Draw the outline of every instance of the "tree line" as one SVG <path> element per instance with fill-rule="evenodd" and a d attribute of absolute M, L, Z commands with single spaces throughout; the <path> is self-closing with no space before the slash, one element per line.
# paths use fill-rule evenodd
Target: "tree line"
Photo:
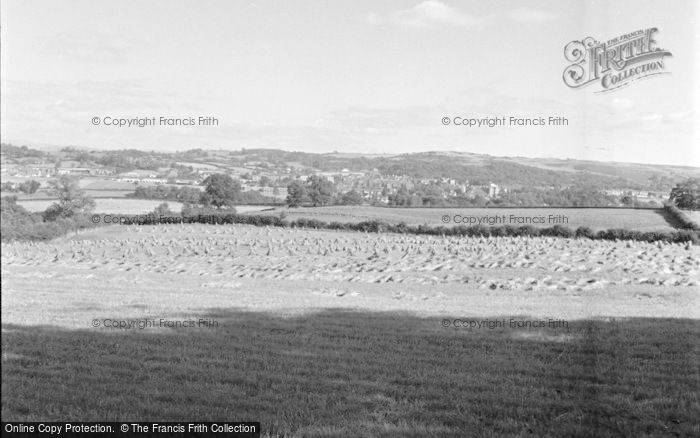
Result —
<path fill-rule="evenodd" d="M 480 228 L 468 227 L 431 227 L 425 228 L 379 222 L 356 224 L 324 223 L 306 219 L 287 222 L 282 217 L 254 215 L 236 215 L 233 206 L 241 200 L 240 183 L 227 175 L 219 174 L 205 179 L 205 190 L 201 193 L 197 203 L 186 203 L 181 214 L 193 215 L 197 212 L 215 213 L 228 218 L 226 223 L 269 224 L 283 226 L 296 226 L 350 230 L 428 234 L 525 236 L 554 235 L 565 237 L 584 237 L 598 239 L 626 239 L 652 241 L 661 240 L 676 242 L 692 241 L 698 243 L 698 226 L 677 209 L 700 210 L 700 179 L 689 179 L 673 188 L 666 211 L 675 217 L 683 230 L 671 232 L 650 232 L 644 233 L 628 230 L 610 230 L 595 232 L 585 227 L 574 230 L 554 226 L 551 230 L 528 227 L 485 227 Z M 55 238 L 68 232 L 95 226 L 90 219 L 90 213 L 95 209 L 95 201 L 79 188 L 77 179 L 64 175 L 51 181 L 49 193 L 57 197 L 57 201 L 41 213 L 31 213 L 18 204 L 16 195 L 3 197 L 0 206 L 0 232 L 3 240 L 45 240 Z M 300 189 L 289 193 L 298 200 L 308 199 L 312 203 L 323 203 L 333 199 L 334 189 L 321 177 L 312 177 L 305 183 L 298 182 L 291 183 Z M 174 215 L 164 204 L 151 213 L 158 215 Z"/>

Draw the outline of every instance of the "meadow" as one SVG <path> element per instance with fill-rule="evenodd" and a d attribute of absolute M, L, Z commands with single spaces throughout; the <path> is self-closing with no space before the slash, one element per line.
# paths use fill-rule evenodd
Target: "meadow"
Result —
<path fill-rule="evenodd" d="M 181 211 L 183 204 L 178 202 L 154 199 L 139 199 L 119 197 L 113 198 L 105 198 L 93 197 L 96 205 L 93 213 L 114 213 L 135 215 L 151 213 L 158 206 L 163 203 L 167 203 L 170 210 L 176 213 Z M 31 212 L 41 212 L 57 201 L 54 199 L 46 199 L 28 200 L 20 199 L 17 203 Z M 268 206 L 248 205 L 235 206 L 236 212 L 241 213 L 251 213 L 260 212 L 272 208 Z M 92 196 L 87 190 L 86 194 Z M 102 194 L 108 195 L 109 192 Z"/>
<path fill-rule="evenodd" d="M 685 214 L 690 220 L 696 224 L 700 224 L 700 211 L 684 210 L 683 209 L 683 214 Z"/>
<path fill-rule="evenodd" d="M 134 215 L 147 213 L 154 210 L 156 207 L 166 201 L 160 200 L 132 199 L 128 198 L 95 198 L 95 213 L 109 213 L 130 214 Z M 31 212 L 40 212 L 45 210 L 56 201 L 54 200 L 22 200 L 17 203 Z M 182 209 L 182 203 L 176 202 L 168 202 L 169 209 L 178 212 Z"/>
<path fill-rule="evenodd" d="M 479 219 L 483 220 L 482 225 L 510 225 L 514 226 L 529 225 L 540 227 L 548 227 L 560 225 L 575 229 L 582 226 L 589 227 L 595 230 L 618 228 L 640 231 L 672 231 L 676 226 L 674 219 L 661 209 L 582 208 L 468 208 L 452 207 L 430 208 L 400 208 L 357 206 L 332 206 L 330 207 L 310 207 L 294 208 L 278 207 L 265 214 L 285 214 L 288 220 L 303 218 L 315 219 L 327 222 L 358 222 L 376 220 L 394 223 L 404 222 L 409 225 L 427 224 L 432 226 L 479 225 Z M 565 215 L 567 222 L 561 221 Z"/>
<path fill-rule="evenodd" d="M 107 226 L 42 243 L 16 242 L 2 244 L 2 413 L 4 421 L 93 420 L 240 420 L 261 421 L 266 436 L 696 436 L 700 433 L 697 366 L 700 354 L 700 248 L 689 244 L 600 241 L 584 239 L 420 236 L 228 225 Z M 512 326 L 509 321 L 567 321 L 567 326 Z M 474 326 L 475 321 L 507 321 L 502 327 Z"/>

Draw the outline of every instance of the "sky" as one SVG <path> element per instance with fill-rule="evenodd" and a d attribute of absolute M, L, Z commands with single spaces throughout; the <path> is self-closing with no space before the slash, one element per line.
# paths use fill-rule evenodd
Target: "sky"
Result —
<path fill-rule="evenodd" d="M 411 0 L 153 1 L 3 0 L 0 4 L 0 133 L 4 142 L 34 145 L 75 145 L 98 149 L 131 148 L 166 151 L 196 148 L 232 149 L 264 147 L 303 151 L 391 154 L 439 150 L 507 156 L 547 157 L 700 166 L 700 2 L 693 0 L 660 1 L 638 0 L 596 1 L 591 0 L 481 1 Z M 601 41 L 650 27 L 657 27 L 656 43 L 673 54 L 664 59 L 667 74 L 652 76 L 611 92 L 597 94 L 594 86 L 572 89 L 563 84 L 562 73 L 569 64 L 563 54 L 566 43 L 590 36 Z M 442 117 L 478 118 L 502 116 L 528 118 L 566 116 L 569 126 L 471 127 L 442 124 Z M 185 118 L 216 117 L 218 126 L 171 126 L 121 127 L 105 124 L 105 119 L 148 117 Z"/>

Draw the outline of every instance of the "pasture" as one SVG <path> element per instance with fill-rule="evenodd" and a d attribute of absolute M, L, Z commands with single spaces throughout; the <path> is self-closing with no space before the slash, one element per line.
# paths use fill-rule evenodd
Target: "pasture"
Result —
<path fill-rule="evenodd" d="M 79 188 L 89 191 L 125 191 L 133 193 L 136 186 L 134 183 L 116 180 L 115 179 L 97 178 L 81 178 L 79 181 Z"/>
<path fill-rule="evenodd" d="M 44 243 L 2 243 L 2 414 L 5 421 L 133 420 L 176 421 L 185 419 L 261 421 L 265 434 L 285 436 L 664 436 L 697 436 L 699 339 L 700 335 L 700 248 L 691 245 L 540 238 L 475 238 L 374 234 L 233 225 L 108 226 Z M 567 326 L 469 327 L 472 321 L 567 321 Z"/>
<path fill-rule="evenodd" d="M 172 211 L 179 212 L 182 207 L 182 203 L 160 200 L 121 198 L 95 198 L 95 213 L 131 214 L 134 215 L 147 213 L 154 210 L 157 206 L 164 202 L 167 202 L 169 207 Z M 54 200 L 22 200 L 17 203 L 31 212 L 40 212 L 45 210 L 56 201 Z"/>
<path fill-rule="evenodd" d="M 132 215 L 145 214 L 152 211 L 158 206 L 163 203 L 167 203 L 170 210 L 178 214 L 182 210 L 183 203 L 165 200 L 151 199 L 116 198 L 94 198 L 96 204 L 94 213 L 128 214 Z M 31 212 L 41 212 L 57 201 L 54 199 L 44 199 L 40 200 L 18 200 L 18 204 L 22 206 Z M 271 206 L 259 205 L 241 205 L 235 207 L 237 213 L 252 213 L 261 212 L 272 208 Z M 87 190 L 86 194 L 91 195 Z"/>
<path fill-rule="evenodd" d="M 331 206 L 329 207 L 310 207 L 294 208 L 278 207 L 265 214 L 279 214 L 284 212 L 288 220 L 306 218 L 329 222 L 335 221 L 344 223 L 377 220 L 392 223 L 404 222 L 409 225 L 451 226 L 460 225 L 500 225 L 548 227 L 560 225 L 575 229 L 582 226 L 589 227 L 595 230 L 618 228 L 641 231 L 669 231 L 674 229 L 675 221 L 660 209 L 576 208 L 468 208 L 452 207 L 430 208 L 399 208 L 360 206 Z M 561 221 L 566 216 L 566 222 Z"/>
<path fill-rule="evenodd" d="M 684 210 L 682 210 L 683 214 L 685 214 L 690 220 L 696 224 L 700 225 L 700 211 Z"/>

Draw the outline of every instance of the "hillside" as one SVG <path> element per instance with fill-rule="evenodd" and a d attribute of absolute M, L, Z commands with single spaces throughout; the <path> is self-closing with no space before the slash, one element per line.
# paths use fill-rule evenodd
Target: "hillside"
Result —
<path fill-rule="evenodd" d="M 375 155 L 338 153 L 318 154 L 270 149 L 244 149 L 246 150 L 228 152 L 228 158 L 239 161 L 265 163 L 270 166 L 284 165 L 314 169 L 319 171 L 332 172 L 344 169 L 355 172 L 376 170 L 383 175 L 404 175 L 417 178 L 431 178 L 438 177 L 467 179 L 474 184 L 487 184 L 491 182 L 511 186 L 569 186 L 584 185 L 597 188 L 620 187 L 639 190 L 667 191 L 677 182 L 690 177 L 700 177 L 700 168 L 679 166 L 552 159 L 548 158 L 500 157 L 462 152 L 430 152 L 394 155 Z M 205 152 L 192 160 L 204 163 L 218 164 L 222 158 L 219 152 Z M 183 156 L 192 156 L 185 152 Z"/>
<path fill-rule="evenodd" d="M 161 152 L 129 149 L 115 150 L 94 150 L 79 148 L 65 148 L 58 152 L 43 148 L 19 147 L 4 143 L 0 147 L 3 165 L 25 165 L 31 163 L 53 163 L 59 160 L 75 160 L 83 165 L 93 164 L 115 168 L 119 171 L 169 168 L 176 164 L 197 169 L 211 169 L 236 173 L 253 172 L 267 172 L 280 175 L 291 172 L 336 172 L 345 171 L 401 176 L 413 178 L 450 178 L 468 182 L 473 185 L 486 185 L 493 183 L 512 188 L 525 187 L 568 188 L 645 190 L 666 193 L 678 182 L 691 177 L 700 178 L 700 167 L 661 165 L 518 157 L 501 157 L 463 152 L 428 152 L 393 155 L 375 155 L 344 153 L 311 153 L 268 149 L 214 150 L 195 149 L 179 152 Z"/>

